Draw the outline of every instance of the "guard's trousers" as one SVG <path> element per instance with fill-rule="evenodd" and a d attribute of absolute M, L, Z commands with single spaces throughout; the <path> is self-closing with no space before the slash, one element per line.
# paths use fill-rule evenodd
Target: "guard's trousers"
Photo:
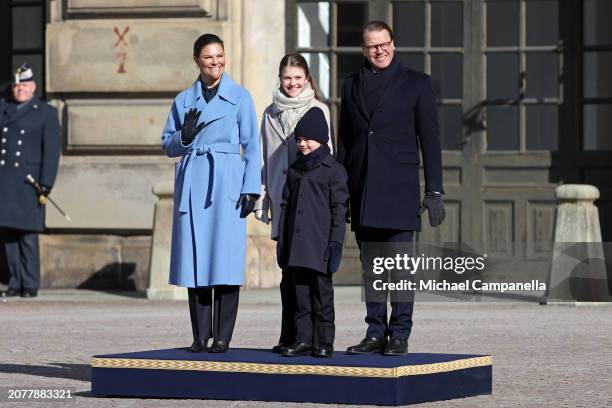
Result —
<path fill-rule="evenodd" d="M 40 286 L 40 269 L 38 233 L 8 228 L 0 227 L 0 240 L 3 254 L 0 253 L 0 268 L 8 270 L 9 279 L 7 287 L 19 290 L 23 288 L 30 289 L 38 289 Z"/>
<path fill-rule="evenodd" d="M 240 286 L 232 285 L 217 285 L 213 287 L 208 287 L 188 288 L 189 307 L 194 341 L 203 340 L 207 340 L 212 337 L 216 340 L 224 341 L 229 343 L 231 340 L 236 320 L 239 300 L 239 292 Z"/>

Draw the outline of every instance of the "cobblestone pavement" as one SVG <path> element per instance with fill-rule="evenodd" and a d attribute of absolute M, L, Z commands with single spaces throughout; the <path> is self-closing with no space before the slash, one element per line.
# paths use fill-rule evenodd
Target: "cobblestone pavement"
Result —
<path fill-rule="evenodd" d="M 437 407 L 612 407 L 612 306 L 543 306 L 530 302 L 500 302 L 478 303 L 456 302 L 420 302 L 415 305 L 414 326 L 409 349 L 414 352 L 492 354 L 494 361 L 494 395 L 418 405 Z M 319 405 L 258 402 L 100 398 L 90 395 L 90 362 L 91 355 L 187 346 L 190 342 L 190 328 L 186 301 L 151 301 L 131 296 L 74 290 L 70 291 L 42 291 L 39 299 L 12 299 L 0 304 L 0 388 L 73 388 L 77 394 L 76 403 L 46 403 L 0 402 L 0 406 L 164 407 L 310 407 Z M 269 347 L 277 340 L 280 318 L 280 298 L 277 290 L 255 290 L 241 292 L 241 304 L 232 346 Z M 359 288 L 341 287 L 336 289 L 337 349 L 341 350 L 360 339 L 364 333 L 364 305 L 359 301 Z"/>

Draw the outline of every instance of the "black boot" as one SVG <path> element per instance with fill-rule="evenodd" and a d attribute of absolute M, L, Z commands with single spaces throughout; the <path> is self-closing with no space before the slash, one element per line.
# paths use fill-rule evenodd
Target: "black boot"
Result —
<path fill-rule="evenodd" d="M 21 297 L 24 298 L 30 298 L 37 297 L 37 292 L 38 290 L 34 288 L 23 288 L 21 292 Z"/>
<path fill-rule="evenodd" d="M 349 354 L 361 354 L 378 353 L 382 352 L 385 348 L 386 344 L 386 338 L 365 337 L 359 344 L 348 347 L 347 352 Z"/>
<path fill-rule="evenodd" d="M 311 354 L 313 350 L 312 345 L 302 342 L 297 342 L 282 353 L 283 355 L 288 357 L 303 356 L 307 356 Z"/>
<path fill-rule="evenodd" d="M 316 347 L 312 354 L 315 357 L 328 358 L 332 356 L 334 350 L 332 345 L 321 344 L 317 347 Z"/>
<path fill-rule="evenodd" d="M 188 349 L 190 352 L 194 352 L 194 353 L 198 352 L 202 352 L 206 351 L 207 345 L 208 340 L 200 339 L 202 340 L 195 340 L 192 344 Z"/>
<path fill-rule="evenodd" d="M 281 354 L 286 350 L 291 347 L 292 344 L 285 343 L 281 342 L 278 343 L 278 344 L 272 347 L 272 352 L 274 353 Z"/>
<path fill-rule="evenodd" d="M 408 338 L 404 337 L 392 337 L 389 342 L 389 343 L 385 349 L 383 354 L 386 355 L 391 356 L 404 355 L 408 354 Z"/>
<path fill-rule="evenodd" d="M 228 350 L 229 346 L 229 342 L 224 341 L 220 340 L 214 340 L 210 350 L 211 353 L 224 353 Z"/>
<path fill-rule="evenodd" d="M 21 292 L 19 289 L 12 288 L 8 288 L 7 290 L 2 292 L 5 297 L 13 297 L 20 296 Z"/>

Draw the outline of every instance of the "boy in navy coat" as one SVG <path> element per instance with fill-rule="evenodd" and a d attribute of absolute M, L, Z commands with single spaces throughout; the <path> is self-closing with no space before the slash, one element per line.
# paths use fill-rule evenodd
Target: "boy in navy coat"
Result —
<path fill-rule="evenodd" d="M 283 190 L 277 249 L 278 265 L 284 269 L 288 269 L 295 282 L 296 294 L 296 343 L 282 353 L 286 356 L 313 355 L 319 357 L 330 357 L 333 352 L 333 343 L 335 334 L 332 275 L 339 267 L 344 239 L 348 197 L 347 176 L 344 167 L 333 158 L 327 145 L 328 137 L 328 126 L 321 108 L 313 107 L 305 113 L 295 127 L 295 135 L 299 150 L 297 160 L 288 170 L 286 183 Z"/>

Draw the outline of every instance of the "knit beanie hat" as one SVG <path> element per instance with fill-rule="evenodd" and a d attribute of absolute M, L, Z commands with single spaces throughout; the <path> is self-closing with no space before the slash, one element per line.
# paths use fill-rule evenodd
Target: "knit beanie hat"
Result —
<path fill-rule="evenodd" d="M 323 112 L 319 107 L 313 107 L 307 111 L 298 122 L 295 127 L 294 134 L 296 139 L 300 137 L 317 141 L 322 144 L 327 144 L 329 139 L 329 128 Z"/>

